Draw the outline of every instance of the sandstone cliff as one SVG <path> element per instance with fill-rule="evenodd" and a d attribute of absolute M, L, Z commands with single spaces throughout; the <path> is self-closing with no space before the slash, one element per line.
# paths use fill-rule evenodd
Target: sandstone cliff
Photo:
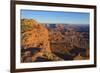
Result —
<path fill-rule="evenodd" d="M 24 27 L 23 29 L 22 28 L 23 33 L 22 31 L 21 42 L 23 48 L 26 49 L 30 47 L 35 47 L 42 48 L 42 51 L 46 51 L 50 52 L 50 45 L 48 40 L 49 38 L 48 34 L 48 30 L 43 26 L 42 25 L 37 23 L 35 20 L 29 20 L 31 19 L 27 20 L 29 19 L 24 20 L 26 19 L 22 20 L 21 24 L 22 22 L 22 26 L 27 26 L 26 31 Z M 24 29 L 24 32 L 23 30 Z"/>
<path fill-rule="evenodd" d="M 22 19 L 21 22 L 21 62 L 32 62 L 37 61 L 35 62 L 40 61 L 46 61 L 53 60 L 51 61 L 55 60 L 53 61 L 64 60 L 58 57 L 54 54 L 51 52 L 50 45 L 49 36 L 49 32 L 47 28 L 41 24 L 40 24 L 34 20 L 32 19 Z"/>

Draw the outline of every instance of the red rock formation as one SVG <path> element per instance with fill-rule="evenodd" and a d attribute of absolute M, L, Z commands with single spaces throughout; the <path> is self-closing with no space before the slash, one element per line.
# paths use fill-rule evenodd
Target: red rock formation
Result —
<path fill-rule="evenodd" d="M 50 52 L 50 45 L 48 40 L 49 38 L 48 34 L 48 30 L 42 25 L 37 23 L 35 20 L 32 20 L 28 19 L 30 20 L 27 19 L 22 21 L 22 25 L 28 25 L 28 26 L 30 30 L 29 30 L 27 29 L 24 33 L 23 31 L 21 38 L 22 36 L 21 40 L 21 44 L 24 49 L 26 49 L 30 47 L 35 47 L 42 48 L 42 51 L 46 51 Z M 32 29 L 30 29 L 30 28 L 31 28 Z"/>

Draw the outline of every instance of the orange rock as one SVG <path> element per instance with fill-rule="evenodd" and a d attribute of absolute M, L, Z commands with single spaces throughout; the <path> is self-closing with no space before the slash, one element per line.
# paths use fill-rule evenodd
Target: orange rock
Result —
<path fill-rule="evenodd" d="M 48 28 L 46 28 L 42 25 L 37 23 L 36 21 L 27 19 L 28 20 L 23 20 L 24 25 L 28 25 L 28 26 L 32 27 L 32 30 L 25 31 L 25 32 L 20 34 L 22 35 L 21 38 L 21 46 L 25 49 L 30 48 L 28 47 L 33 47 L 42 48 L 42 51 L 46 51 L 51 52 L 50 48 L 50 44 L 48 38 L 49 40 L 49 33 L 47 29 Z"/>

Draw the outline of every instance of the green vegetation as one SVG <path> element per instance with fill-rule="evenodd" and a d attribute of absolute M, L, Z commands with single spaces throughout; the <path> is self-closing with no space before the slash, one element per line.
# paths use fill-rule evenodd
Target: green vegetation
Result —
<path fill-rule="evenodd" d="M 23 33 L 27 31 L 32 30 L 34 27 L 35 29 L 35 27 L 37 23 L 35 20 L 31 19 L 21 19 L 21 32 Z"/>
<path fill-rule="evenodd" d="M 23 25 L 25 24 L 21 25 L 21 31 L 23 34 L 23 32 L 33 29 L 28 25 Z"/>

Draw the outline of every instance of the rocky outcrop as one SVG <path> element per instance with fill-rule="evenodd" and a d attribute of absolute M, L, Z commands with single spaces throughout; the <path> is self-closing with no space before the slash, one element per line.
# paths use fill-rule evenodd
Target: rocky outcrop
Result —
<path fill-rule="evenodd" d="M 26 31 L 24 27 L 24 32 L 22 32 L 21 38 L 21 42 L 22 48 L 26 49 L 30 47 L 33 47 L 42 48 L 42 51 L 46 51 L 50 52 L 50 44 L 48 40 L 49 40 L 48 31 L 45 27 L 38 23 L 34 20 L 29 20 L 31 19 L 27 20 L 29 19 L 24 20 L 26 19 L 22 20 L 22 24 L 23 26 L 27 26 L 27 27 Z"/>
<path fill-rule="evenodd" d="M 75 30 L 74 27 L 68 27 L 61 24 L 55 24 L 51 26 L 50 26 L 51 24 L 48 26 L 44 24 L 41 24 L 36 21 L 32 19 L 21 19 L 21 62 L 35 62 L 54 61 L 71 60 L 76 60 L 89 59 L 89 43 L 88 32 L 80 32 Z"/>

